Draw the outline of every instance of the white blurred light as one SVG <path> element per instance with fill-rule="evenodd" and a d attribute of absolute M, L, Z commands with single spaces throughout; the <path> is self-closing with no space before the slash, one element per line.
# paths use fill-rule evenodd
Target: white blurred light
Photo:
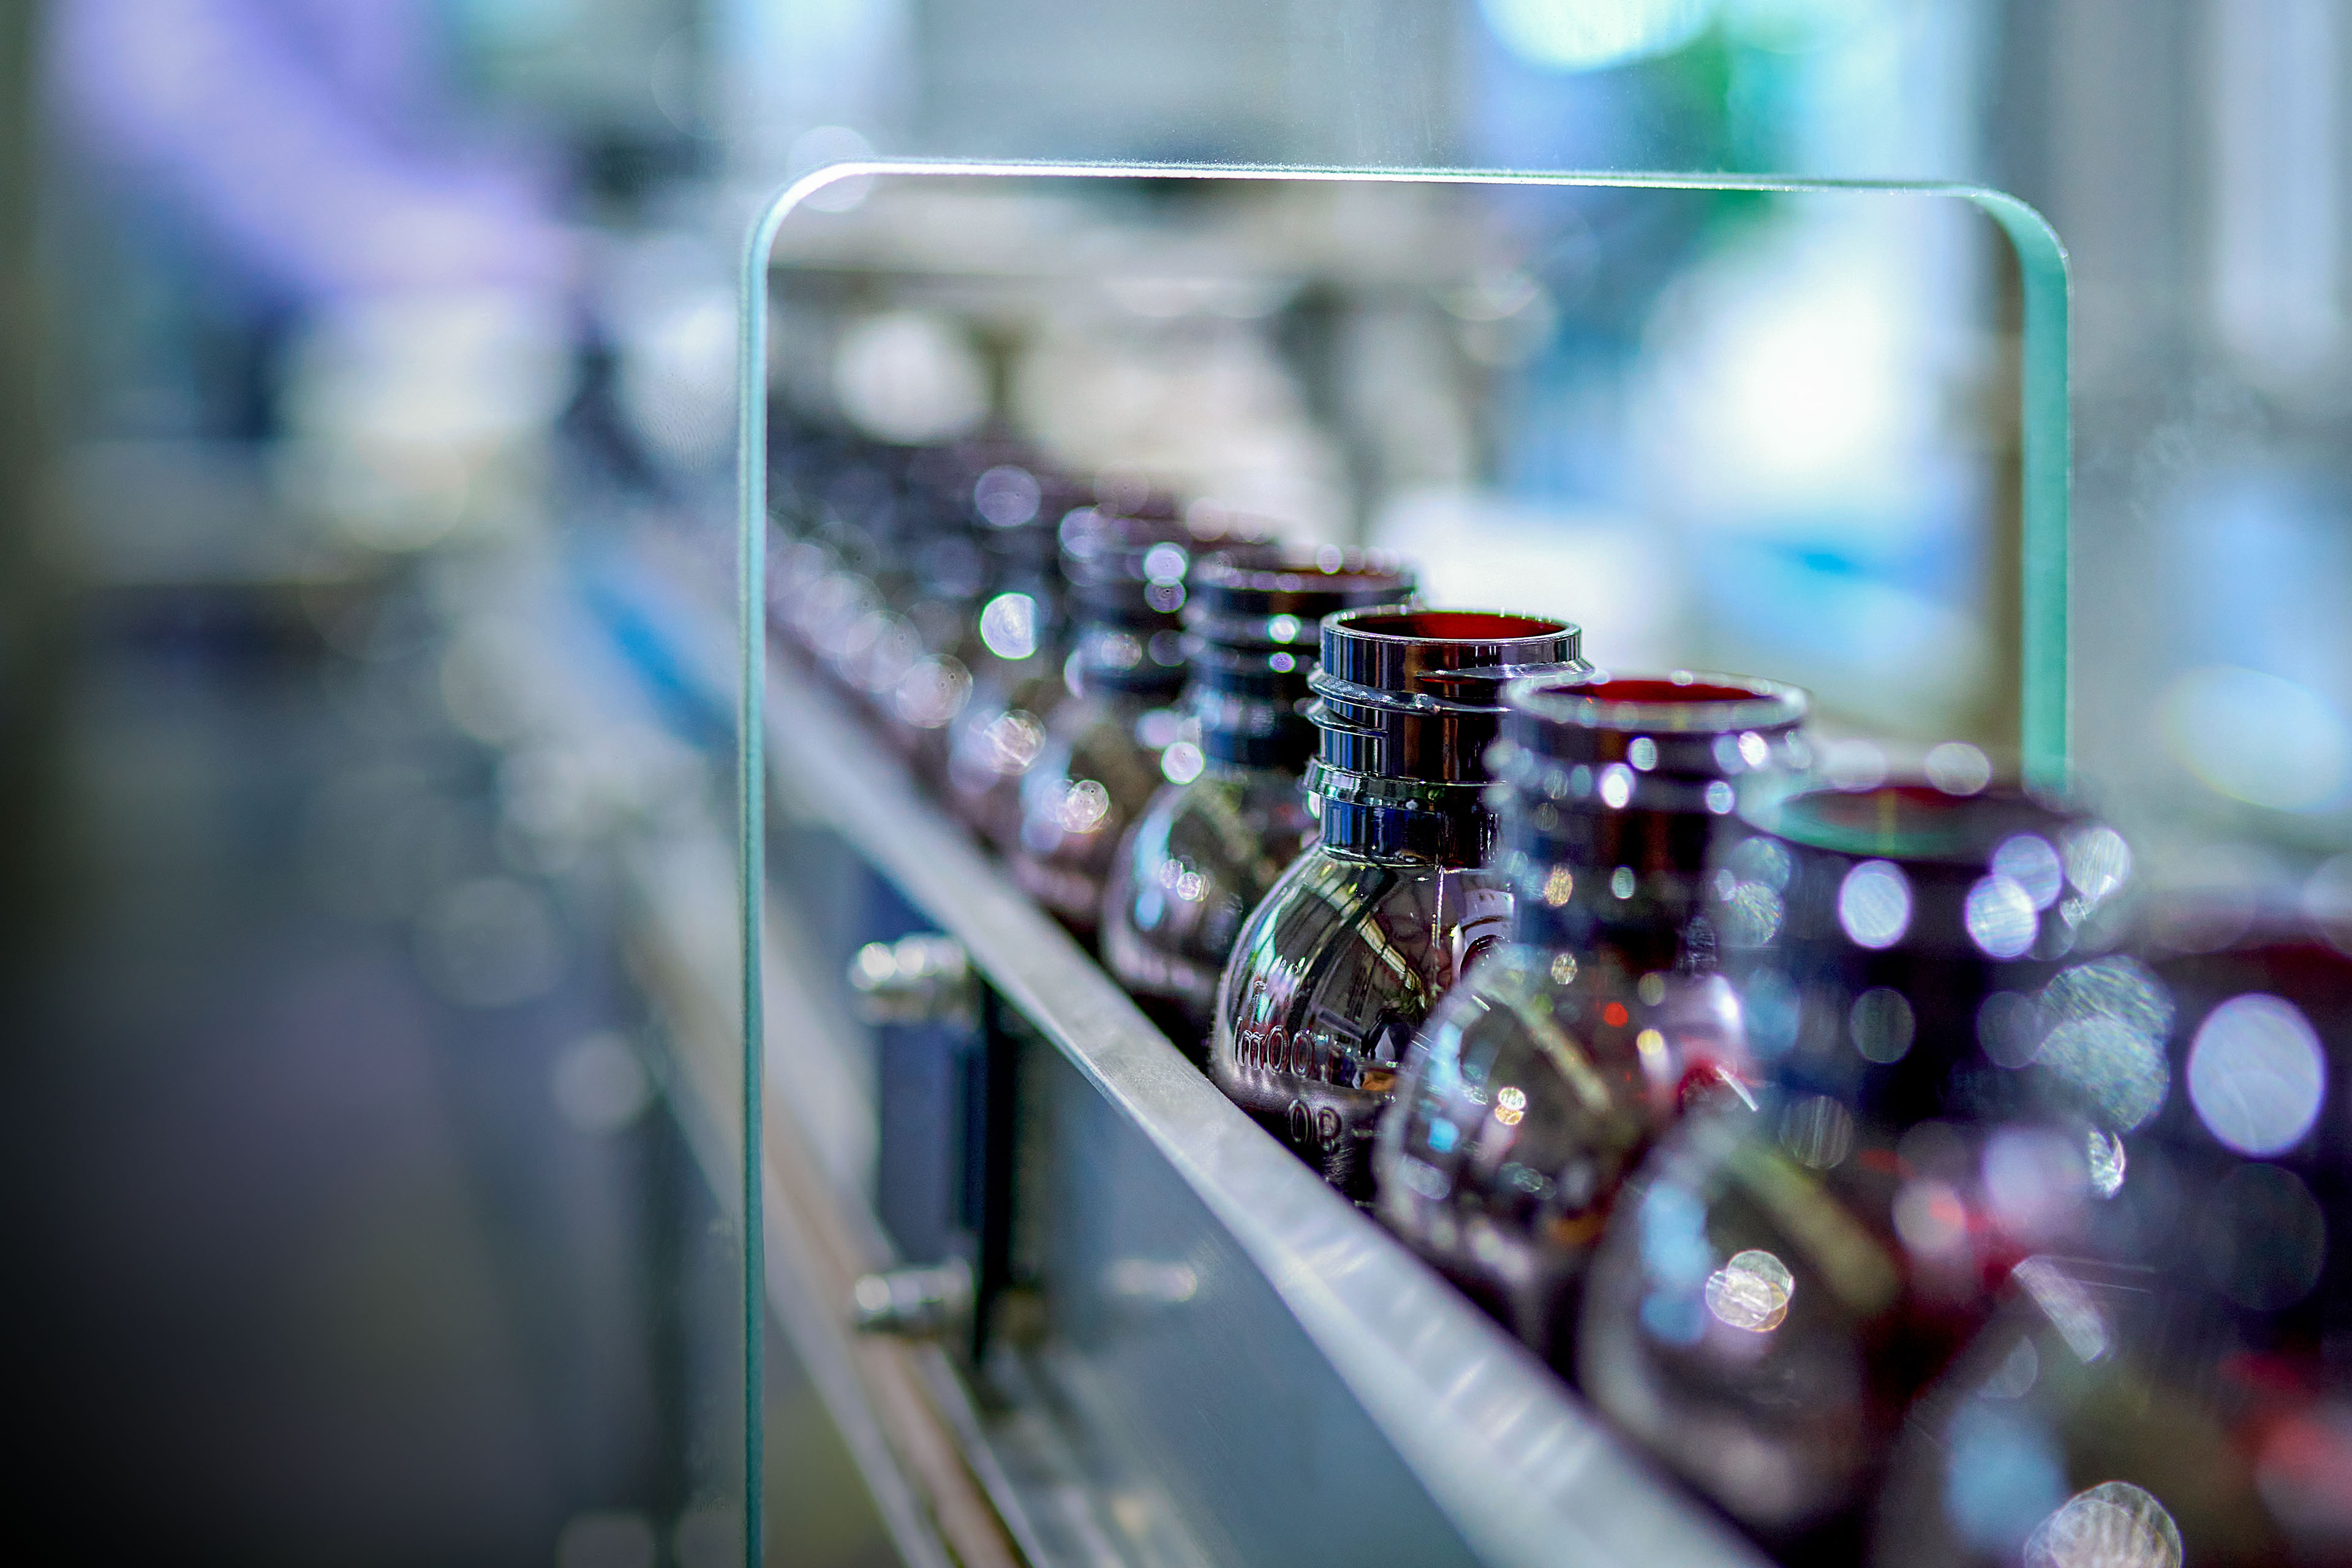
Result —
<path fill-rule="evenodd" d="M 2012 1272 L 2012 1279 L 2021 1286 L 2077 1359 L 2087 1366 L 2104 1359 L 2114 1347 L 2114 1336 L 2105 1313 L 2082 1283 L 2059 1264 L 2049 1258 L 2034 1257 L 2021 1262 Z"/>
<path fill-rule="evenodd" d="M 1923 764 L 1929 782 L 1945 794 L 1965 796 L 1981 792 L 1992 779 L 1992 764 L 1980 749 L 1963 742 L 1945 742 L 1929 748 Z"/>
<path fill-rule="evenodd" d="M 1100 782 L 1082 778 L 1070 784 L 1063 796 L 1057 813 L 1057 820 L 1064 830 L 1073 834 L 1085 834 L 1097 830 L 1108 814 L 1110 802 L 1108 790 Z"/>
<path fill-rule="evenodd" d="M 2111 955 L 2074 965 L 2055 974 L 2042 989 L 2041 1010 L 2052 1023 L 2096 1016 L 2121 1023 L 2152 1047 L 2160 1046 L 2170 1031 L 2175 1005 L 2165 984 L 2145 964 L 2128 955 Z"/>
<path fill-rule="evenodd" d="M 1426 603 L 1507 605 L 1528 613 L 1559 613 L 1582 626 L 1587 647 L 1606 647 L 1620 668 L 1670 666 L 1687 658 L 1685 619 L 1691 563 L 1650 519 L 1597 511 L 1543 508 L 1487 493 L 1441 486 L 1401 491 L 1376 516 L 1367 542 L 1422 563 L 1420 591 Z"/>
<path fill-rule="evenodd" d="M 2307 687 L 2266 672 L 2230 666 L 2210 666 L 2187 671 L 2168 687 L 2159 708 L 2164 740 L 2176 759 L 2207 787 L 2231 799 L 2282 811 L 2309 811 L 2339 803 L 2352 782 L 2352 731 L 2333 702 Z"/>
<path fill-rule="evenodd" d="M 1964 925 L 1973 942 L 1989 956 L 2003 960 L 2020 957 L 2032 947 L 2039 928 L 2032 897 L 2011 877 L 1997 874 L 1977 880 L 1965 898 Z"/>
<path fill-rule="evenodd" d="M 949 655 L 922 659 L 897 686 L 892 695 L 892 707 L 904 721 L 919 728 L 937 730 L 947 726 L 962 710 L 970 697 L 972 684 L 970 673 L 959 660 Z"/>
<path fill-rule="evenodd" d="M 1204 761 L 1200 748 L 1192 742 L 1180 741 L 1167 747 L 1161 757 L 1161 772 L 1170 782 L 1180 785 L 1188 784 L 1198 778 L 1203 770 Z"/>
<path fill-rule="evenodd" d="M 983 521 L 996 529 L 1014 527 L 1035 519 L 1042 499 L 1042 489 L 1034 475 L 1018 466 L 1002 465 L 986 470 L 974 484 L 974 505 Z"/>
<path fill-rule="evenodd" d="M 1991 862 L 1992 869 L 2014 881 L 2029 897 L 2035 910 L 2046 910 L 2055 901 L 2063 888 L 2063 871 L 2058 853 L 2045 839 L 2035 834 L 2018 834 L 2005 840 L 1996 848 Z"/>
<path fill-rule="evenodd" d="M 845 414 L 867 435 L 903 444 L 928 444 L 967 433 L 980 424 L 988 412 L 987 376 L 961 326 L 925 310 L 896 310 L 861 320 L 843 333 L 835 363 L 835 393 Z"/>
<path fill-rule="evenodd" d="M 2130 1483 L 2108 1480 L 2076 1495 L 2044 1520 L 2028 1539 L 2021 1558 L 2025 1568 L 2179 1568 L 2183 1561 L 2183 1541 L 2171 1516 L 2153 1494 Z"/>
<path fill-rule="evenodd" d="M 1854 1117 L 1843 1104 L 1827 1095 L 1797 1098 L 1783 1110 L 1777 1133 L 1782 1148 L 1801 1163 L 1816 1170 L 1831 1170 L 1841 1164 L 1853 1149 L 1855 1132 Z"/>
<path fill-rule="evenodd" d="M 2101 1198 L 2111 1198 L 2120 1191 L 2125 1180 L 2128 1163 L 2126 1147 L 2119 1137 L 2095 1127 L 2085 1130 L 2085 1157 L 2091 1189 Z"/>
<path fill-rule="evenodd" d="M 1147 710 L 1136 720 L 1134 731 L 1138 742 L 1148 749 L 1158 751 L 1170 747 L 1184 736 L 1188 726 L 1186 715 L 1177 709 L 1158 708 Z"/>
<path fill-rule="evenodd" d="M 2219 1141 L 2243 1154 L 2264 1158 L 2285 1152 L 2302 1140 L 2318 1115 L 2326 1089 L 2326 1062 L 2318 1039 L 2300 1010 L 2280 997 L 2255 993 L 2234 997 L 2216 1006 L 2196 1033 L 2188 1065 L 2189 1095 L 2201 1121 Z"/>
<path fill-rule="evenodd" d="M 1851 868 L 1841 885 L 1838 904 L 1841 923 L 1850 938 L 1863 947 L 1882 951 L 1899 942 L 1908 928 L 1912 913 L 1912 899 L 1907 879 L 1899 868 L 1885 860 L 1870 860 Z"/>
<path fill-rule="evenodd" d="M 2105 1126 L 2127 1132 L 2144 1123 L 2161 1108 L 2169 1086 L 2169 1070 L 2159 1047 L 2114 1016 L 2095 1016 L 2067 1019 L 2052 1027 L 2033 1059 L 2065 1080 L 2089 1101 Z"/>
<path fill-rule="evenodd" d="M 1781 898 L 1771 887 L 1760 882 L 1742 881 L 1735 883 L 1726 902 L 1721 921 L 1723 940 L 1735 947 L 1759 948 L 1770 942 L 1778 932 L 1784 912 Z"/>
<path fill-rule="evenodd" d="M 1613 809 L 1622 809 L 1630 801 L 1633 782 L 1633 772 L 1624 763 L 1610 763 L 1601 771 L 1599 784 L 1599 792 L 1605 805 Z"/>
<path fill-rule="evenodd" d="M 1182 546 L 1171 542 L 1162 542 L 1154 545 L 1145 552 L 1142 563 L 1145 578 L 1152 584 L 1171 584 L 1181 582 L 1188 569 L 1189 556 Z"/>
<path fill-rule="evenodd" d="M 669 293 L 614 323 L 619 356 L 614 396 L 633 426 L 664 455 L 686 466 L 707 461 L 730 448 L 734 432 L 737 321 L 732 289 L 713 284 Z"/>
<path fill-rule="evenodd" d="M 1983 1155 L 1982 1178 L 1994 1219 L 2006 1234 L 2030 1245 L 2059 1237 L 2067 1232 L 2090 1184 L 2083 1148 L 2074 1140 L 2049 1129 L 2003 1128 L 1990 1138 Z"/>
<path fill-rule="evenodd" d="M 1961 1250 L 1968 1241 L 1968 1209 L 1963 1200 L 1950 1184 L 1928 1178 L 1916 1178 L 1903 1184 L 1892 1210 L 1896 1232 L 1909 1251 L 1923 1258 L 1942 1258 Z"/>
<path fill-rule="evenodd" d="M 830 164 L 871 159 L 876 152 L 868 141 L 856 131 L 837 125 L 819 125 L 795 138 L 785 156 L 787 177 L 794 179 Z M 865 200 L 874 184 L 872 176 L 855 176 L 835 182 L 809 196 L 803 205 L 823 212 L 843 212 L 856 207 Z"/>
<path fill-rule="evenodd" d="M 2134 861 L 2127 843 L 2116 830 L 2100 824 L 2074 830 L 2066 836 L 2063 847 L 2063 859 L 2069 881 L 2088 899 L 2099 901 L 2120 889 L 2130 878 Z"/>
<path fill-rule="evenodd" d="M 1830 786 L 1845 791 L 1861 791 L 1875 788 L 1885 782 L 1888 768 L 1883 748 L 1866 740 L 1850 739 L 1828 742 L 1824 748 L 1822 770 Z"/>
<path fill-rule="evenodd" d="M 2352 954 L 2352 854 L 2344 854 L 2325 862 L 2314 872 L 2305 886 L 2302 901 L 2306 917 L 2324 938 L 2340 951 Z"/>
<path fill-rule="evenodd" d="M 561 1054 L 553 1068 L 551 1089 L 557 1106 L 568 1123 L 584 1132 L 604 1133 L 618 1131 L 634 1122 L 651 1102 L 654 1089 L 648 1073 L 624 1040 L 611 1033 L 598 1033 L 576 1042 Z"/>
<path fill-rule="evenodd" d="M 1734 1255 L 1723 1268 L 1711 1273 L 1705 1285 L 1705 1300 L 1709 1313 L 1730 1328 L 1758 1333 L 1769 1332 L 1786 1320 L 1795 1284 L 1791 1272 L 1777 1256 L 1764 1249 L 1748 1249 Z"/>
<path fill-rule="evenodd" d="M 1027 658 L 1036 651 L 1036 603 L 1029 595 L 1015 592 L 998 595 L 983 607 L 978 626 L 984 645 L 998 657 L 1011 661 Z"/>
<path fill-rule="evenodd" d="M 1512 53 L 1538 69 L 1583 71 L 1620 65 L 1681 47 L 1696 37 L 1715 16 L 1715 0 L 1481 0 L 1480 10 L 1498 40 Z"/>
<path fill-rule="evenodd" d="M 2006 1356 L 1998 1370 L 1979 1387 L 1981 1394 L 1997 1399 L 2017 1399 L 2032 1390 L 2040 1374 L 2040 1357 L 2031 1338 L 2021 1338 Z"/>

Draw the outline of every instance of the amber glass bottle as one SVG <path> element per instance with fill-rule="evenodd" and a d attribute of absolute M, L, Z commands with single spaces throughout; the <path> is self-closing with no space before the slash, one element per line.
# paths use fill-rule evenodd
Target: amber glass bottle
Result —
<path fill-rule="evenodd" d="M 2127 1142 L 2107 1227 L 2134 1268 L 2042 1256 L 2018 1267 L 1996 1318 L 1906 1421 L 1874 1525 L 1874 1562 L 1938 1568 L 2070 1561 L 2229 1564 L 2352 1563 L 2352 1369 L 2343 1351 L 2352 1333 L 2352 958 L 2290 914 L 2272 910 L 2252 930 L 2217 952 L 2151 953 L 2172 1017 L 2166 1108 Z"/>
<path fill-rule="evenodd" d="M 1062 559 L 1076 622 L 1074 647 L 1066 667 L 1068 697 L 1046 716 L 1036 758 L 1019 776 L 1019 832 L 1008 853 L 1013 879 L 1076 935 L 1089 942 L 1094 936 L 1108 874 L 1119 839 L 1162 780 L 1161 755 L 1182 734 L 1182 718 L 1176 706 L 1186 675 L 1181 617 L 1192 557 L 1193 536 L 1174 518 L 1114 516 L 1097 508 L 1073 512 L 1061 528 Z"/>
<path fill-rule="evenodd" d="M 1409 599 L 1413 579 L 1391 558 L 1330 548 L 1315 552 L 1262 545 L 1214 552 L 1196 565 L 1187 606 L 1191 672 L 1183 708 L 1194 734 L 1162 753 L 1165 782 L 1126 835 L 1105 893 L 1100 940 L 1106 965 L 1183 1052 L 1202 1062 L 1220 976 L 1242 922 L 1319 828 L 1302 790 L 1302 774 L 1316 748 L 1316 730 L 1307 715 L 1321 619 L 1334 611 Z"/>
<path fill-rule="evenodd" d="M 1236 1102 L 1359 1203 L 1371 1198 L 1370 1140 L 1410 1040 L 1439 997 L 1508 929 L 1511 896 L 1503 876 L 1486 868 L 1495 833 L 1485 752 L 1496 735 L 1502 685 L 1522 675 L 1581 671 L 1579 628 L 1558 619 L 1480 611 L 1373 609 L 1342 611 L 1321 623 L 1320 667 L 1311 680 L 1319 744 L 1306 786 L 1318 802 L 1322 832 L 1244 921 L 1221 981 L 1208 1066 L 1214 1082 Z"/>
<path fill-rule="evenodd" d="M 1047 724 L 1062 705 L 1074 700 L 1076 625 L 1088 614 L 1078 602 L 1077 576 L 1089 575 L 1112 514 L 1100 506 L 1084 506 L 1031 526 L 1008 528 L 997 540 L 1009 584 L 984 604 L 975 628 L 982 642 L 971 695 L 949 728 L 948 797 L 958 816 L 1001 852 L 1011 857 L 1019 847 L 1023 820 L 1022 784 L 1045 753 Z M 1145 506 L 1146 519 L 1121 519 L 1120 529 L 1149 533 L 1154 541 L 1183 537 L 1171 508 Z"/>
<path fill-rule="evenodd" d="M 967 770 L 985 800 L 992 786 L 1000 793 L 1008 836 L 1014 784 L 996 764 L 1023 752 L 1022 719 L 1062 690 L 1062 657 L 1066 651 L 1064 586 L 1056 563 L 1056 525 L 1085 500 L 1071 482 L 1034 461 L 1006 458 L 973 474 L 955 502 L 962 531 L 932 549 L 934 596 L 909 612 L 925 635 L 924 652 L 890 694 L 890 712 L 900 743 L 928 783 L 951 790 L 950 759 L 959 736 L 968 742 Z"/>
<path fill-rule="evenodd" d="M 1569 1367 L 1576 1289 L 1617 1190 L 1646 1147 L 1692 1096 L 1727 1091 L 1723 1078 L 1751 1079 L 1738 998 L 1717 963 L 1718 945 L 1704 893 L 1710 852 L 1741 794 L 1780 785 L 1797 757 L 1806 699 L 1791 687 L 1716 676 L 1630 678 L 1601 674 L 1513 683 L 1493 762 L 1501 826 L 1498 862 L 1514 892 L 1511 937 L 1442 1001 L 1415 1043 L 1375 1147 L 1379 1212 L 1389 1226 L 1559 1366 Z"/>
<path fill-rule="evenodd" d="M 1759 815 L 1708 879 L 1709 911 L 1741 997 L 1748 1046 L 1769 1082 L 1758 1105 L 1720 1100 L 1685 1118 L 1655 1148 L 1614 1209 L 1587 1280 L 1576 1360 L 1583 1389 L 1627 1431 L 1792 1562 L 1849 1557 L 1860 1548 L 1864 1507 L 1906 1405 L 1987 1318 L 1999 1280 L 2026 1254 L 2076 1244 L 2117 1167 L 2118 1139 L 2161 1103 L 2164 1075 L 2153 978 L 2134 963 L 2078 950 L 2120 879 L 2115 832 L 2011 790 L 1961 795 L 1904 784 L 1855 792 L 1810 791 Z"/>

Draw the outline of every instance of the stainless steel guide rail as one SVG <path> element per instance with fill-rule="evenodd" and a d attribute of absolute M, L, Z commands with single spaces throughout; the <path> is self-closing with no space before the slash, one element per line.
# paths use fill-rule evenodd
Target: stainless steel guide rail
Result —
<path fill-rule="evenodd" d="M 749 236 L 742 275 L 739 552 L 740 877 L 747 1477 L 761 1476 L 759 1347 L 765 1322 L 763 1072 L 769 1037 L 762 985 L 768 784 L 790 792 L 967 952 L 984 984 L 1048 1047 L 1024 1095 L 1049 1106 L 1042 1190 L 1024 1190 L 1060 1321 L 1040 1360 L 1074 1421 L 1151 1473 L 1151 1498 L 1112 1498 L 1112 1512 L 1167 1513 L 1172 1561 L 1380 1561 L 1653 1564 L 1753 1563 L 1758 1553 L 1701 1505 L 1636 1461 L 1523 1349 L 1261 1131 L 1187 1063 L 1083 952 L 996 870 L 844 712 L 788 672 L 771 683 L 765 604 L 769 250 L 795 206 L 829 184 L 854 178 L 1303 181 L 1922 195 L 1970 201 L 1996 219 L 2016 248 L 2022 276 L 2023 758 L 2032 773 L 2063 773 L 2066 753 L 2067 288 L 2063 250 L 2041 216 L 2009 195 L 1975 187 L 1683 174 L 1540 174 L 878 161 L 833 165 L 806 176 L 769 202 Z M 747 1561 L 761 1562 L 760 1488 L 747 1495 Z"/>
<path fill-rule="evenodd" d="M 1087 1291 L 1095 1279 L 1154 1264 L 1190 1269 L 1184 1300 L 1163 1303 L 1148 1331 L 1165 1347 L 1182 1342 L 1213 1358 L 1220 1340 L 1276 1334 L 1285 1325 L 1259 1321 L 1261 1308 L 1202 1257 L 1245 1259 L 1360 1410 L 1265 1408 L 1255 1418 L 1277 1425 L 1297 1422 L 1297 1441 L 1312 1443 L 1317 1425 L 1364 1422 L 1389 1446 L 1480 1563 L 1673 1564 L 1755 1562 L 1754 1550 L 1626 1453 L 1538 1361 L 1261 1131 L 1181 1055 L 1073 941 L 914 789 L 894 759 L 788 668 L 772 686 L 767 710 L 772 767 L 780 787 L 843 837 L 948 934 L 958 939 L 988 984 L 1062 1054 L 1129 1146 L 1088 1178 L 1116 1190 L 1144 1155 L 1159 1160 L 1199 1202 L 1200 1234 L 1183 1234 L 1181 1211 L 1153 1226 L 1156 1235 L 1110 1238 L 1102 1257 L 1055 1247 L 1078 1277 L 1055 1283 Z M 1383 1499 L 1339 1494 L 1298 1500 L 1306 1511 L 1341 1507 L 1377 1516 Z M 1121 1194 L 1058 1194 L 1056 1207 L 1081 1202 L 1098 1217 L 1120 1211 Z M 1089 1343 L 1086 1354 L 1114 1363 L 1152 1347 Z M 1198 1368 L 1201 1390 L 1238 1373 L 1248 1358 Z M 1194 1335 L 1178 1321 L 1187 1314 L 1217 1316 L 1219 1335 Z M 1126 1412 L 1129 1423 L 1184 1421 L 1171 1409 Z M 1118 1243 L 1143 1242 L 1151 1255 L 1139 1259 Z M 1202 1493 L 1229 1479 L 1202 1477 Z M 1385 1500 L 1402 1516 L 1412 1499 Z"/>

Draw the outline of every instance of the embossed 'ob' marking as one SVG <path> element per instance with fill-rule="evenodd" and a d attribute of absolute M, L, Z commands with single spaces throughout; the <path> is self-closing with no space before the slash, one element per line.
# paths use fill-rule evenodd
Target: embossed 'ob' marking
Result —
<path fill-rule="evenodd" d="M 1320 1152 L 1336 1147 L 1341 1140 L 1342 1126 L 1340 1118 L 1335 1108 L 1325 1106 L 1310 1110 L 1303 1100 L 1293 1100 L 1287 1109 L 1286 1121 L 1290 1140 L 1300 1148 Z"/>

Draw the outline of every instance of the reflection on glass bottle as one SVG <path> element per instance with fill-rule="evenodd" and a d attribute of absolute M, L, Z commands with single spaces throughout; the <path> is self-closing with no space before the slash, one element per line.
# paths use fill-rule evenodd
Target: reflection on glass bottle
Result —
<path fill-rule="evenodd" d="M 1104 885 L 1119 839 L 1162 780 L 1161 754 L 1181 736 L 1182 720 L 1175 705 L 1185 678 L 1181 616 L 1192 560 L 1192 536 L 1174 519 L 1113 516 L 1095 507 L 1072 512 L 1061 527 L 1062 559 L 1076 623 L 1075 647 L 1066 667 L 1069 697 L 1046 717 L 1034 759 L 1019 775 L 1019 829 L 1009 854 L 1013 880 L 1081 939 L 1091 941 L 1098 920 Z"/>
<path fill-rule="evenodd" d="M 1302 790 L 1302 773 L 1316 749 L 1315 728 L 1306 714 L 1321 619 L 1336 610 L 1402 601 L 1412 595 L 1412 579 L 1393 560 L 1328 547 L 1319 552 L 1249 546 L 1211 553 L 1196 567 L 1189 605 L 1191 677 L 1184 707 L 1194 733 L 1162 753 L 1163 784 L 1126 835 L 1105 892 L 1101 933 L 1104 963 L 1181 1050 L 1201 1060 L 1213 1017 L 1217 984 L 1243 921 L 1313 836 L 1318 826 Z"/>
<path fill-rule="evenodd" d="M 1511 894 L 1501 874 L 1486 868 L 1494 829 L 1485 752 L 1496 736 L 1502 685 L 1517 676 L 1580 672 L 1578 627 L 1560 620 L 1481 611 L 1360 609 L 1332 615 L 1323 621 L 1313 719 L 1321 735 L 1307 788 L 1318 801 L 1322 837 L 1289 868 L 1244 924 L 1220 984 L 1208 1067 L 1220 1089 L 1359 1203 L 1371 1198 L 1370 1140 L 1410 1040 L 1437 1000 L 1508 927 Z"/>
<path fill-rule="evenodd" d="M 2343 1351 L 2352 1326 L 2352 1247 L 2345 1241 L 2352 1184 L 2352 961 L 2314 933 L 2272 921 L 2214 952 L 2151 954 L 2174 1011 L 2168 1060 L 2176 1093 L 2128 1145 L 2109 1227 L 2139 1268 L 2039 1256 L 2016 1267 L 2000 1312 L 1913 1415 L 1879 1506 L 1873 1556 L 1880 1563 L 1965 1565 L 2066 1561 L 2080 1542 L 2107 1542 L 2106 1561 L 2159 1563 L 2352 1563 L 2352 1373 Z"/>
<path fill-rule="evenodd" d="M 922 776 L 935 784 L 947 784 L 954 741 L 971 728 L 959 724 L 975 703 L 993 721 L 1021 707 L 1025 687 L 1057 690 L 1065 607 L 1055 557 L 1055 523 L 1083 500 L 1070 483 L 1013 452 L 962 452 L 952 508 L 962 527 L 929 547 L 924 567 L 936 594 L 908 613 L 923 633 L 923 651 L 887 694 L 887 711 L 897 740 Z M 998 459 L 971 471 L 985 457 Z"/>
<path fill-rule="evenodd" d="M 1619 1201 L 1589 1277 L 1578 1334 L 1580 1381 L 1617 1423 L 1792 1561 L 1850 1553 L 1859 1546 L 1860 1508 L 1907 1403 L 1990 1312 L 1993 1287 L 2021 1257 L 2087 1237 L 2087 1208 L 2112 1188 L 2119 1137 L 2155 1113 L 2167 1089 L 2161 1043 L 2168 1018 L 2153 976 L 2129 961 L 2084 955 L 2128 862 L 2114 832 L 2007 789 L 1958 796 L 1924 786 L 1893 785 L 1853 792 L 1813 791 L 1746 816 L 1757 832 L 1731 846 L 1707 880 L 1711 916 L 1740 993 L 1749 1047 L 1771 1085 L 1756 1110 L 1718 1100 L 1667 1134 Z M 2037 1050 L 2019 1030 L 2027 1014 L 2053 1024 Z"/>
<path fill-rule="evenodd" d="M 1055 518 L 1042 509 L 1033 523 L 1011 525 L 996 541 L 1003 578 L 1000 589 L 983 603 L 973 627 L 977 639 L 972 693 L 949 728 L 948 794 L 958 816 L 1002 853 L 1012 857 L 1022 840 L 1023 782 L 1045 752 L 1048 721 L 1073 697 L 1075 626 L 1086 611 L 1075 603 L 1069 545 L 1090 553 L 1099 545 L 1110 514 L 1092 506 L 1073 509 Z M 1158 542 L 1181 539 L 1183 531 L 1168 505 L 1148 503 L 1129 508 L 1149 518 L 1122 520 L 1121 527 Z M 1060 498 L 1049 487 L 1040 505 Z M 1002 505 L 1013 511 L 1018 493 Z"/>
<path fill-rule="evenodd" d="M 1380 1215 L 1391 1228 L 1563 1370 L 1570 1366 L 1576 1289 L 1619 1186 L 1644 1149 L 1694 1096 L 1745 1090 L 1750 1070 L 1737 998 L 1717 965 L 1717 944 L 1702 893 L 1711 847 L 1741 793 L 1777 786 L 1797 758 L 1805 698 L 1791 688 L 1716 676 L 1630 679 L 1598 674 L 1512 684 L 1493 762 L 1501 824 L 1498 862 L 1513 891 L 1512 937 L 1441 1002 L 1416 1042 L 1375 1147 Z"/>

